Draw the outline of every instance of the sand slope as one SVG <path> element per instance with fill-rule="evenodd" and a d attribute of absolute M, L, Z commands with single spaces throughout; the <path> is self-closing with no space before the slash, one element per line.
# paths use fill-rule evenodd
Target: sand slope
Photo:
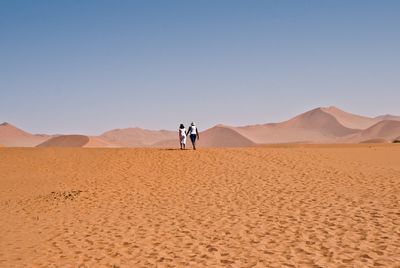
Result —
<path fill-rule="evenodd" d="M 139 147 L 150 146 L 158 142 L 162 141 L 171 140 L 177 137 L 177 132 L 171 131 L 162 130 L 158 131 L 149 130 L 138 128 L 128 128 L 124 129 L 117 129 L 106 132 L 99 136 L 104 140 L 121 146 L 130 147 Z"/>
<path fill-rule="evenodd" d="M 371 139 L 362 141 L 359 143 L 389 143 L 389 141 L 385 139 L 381 139 L 377 138 L 375 139 Z"/>
<path fill-rule="evenodd" d="M 207 130 L 199 133 L 200 138 L 197 142 L 198 147 L 246 147 L 255 146 L 255 143 L 240 134 L 235 130 L 231 129 L 230 127 L 226 127 L 222 125 L 218 125 Z M 167 141 L 163 141 L 153 144 L 153 147 L 179 147 L 178 133 L 175 138 Z M 191 148 L 191 143 L 188 135 L 187 140 L 187 144 L 188 148 Z"/>
<path fill-rule="evenodd" d="M 278 123 L 243 127 L 237 127 L 233 128 L 241 134 L 256 143 L 277 143 L 300 142 L 333 142 L 338 138 L 354 133 L 358 132 L 358 130 L 347 128 L 340 124 L 335 117 L 325 112 L 321 107 L 302 114 L 282 123 Z"/>
<path fill-rule="evenodd" d="M 390 115 L 381 115 L 383 116 L 378 116 L 374 118 L 379 121 L 387 120 L 391 120 L 400 121 L 400 116 Z"/>
<path fill-rule="evenodd" d="M 48 147 L 82 147 L 89 142 L 89 137 L 82 135 L 63 135 L 55 137 L 54 137 L 36 146 L 41 148 Z"/>
<path fill-rule="evenodd" d="M 48 135 L 34 135 L 20 129 L 6 122 L 0 124 L 0 143 L 7 147 L 32 147 L 50 138 Z"/>
<path fill-rule="evenodd" d="M 400 146 L 384 145 L 321 147 L 311 146 L 220 149 L 205 149 L 193 151 L 150 149 L 94 149 L 68 148 L 0 149 L 0 267 L 328 267 L 397 267 L 400 262 L 399 248 L 400 204 Z"/>
<path fill-rule="evenodd" d="M 256 145 L 251 140 L 243 136 L 236 131 L 222 125 L 220 125 L 209 129 L 201 133 L 200 136 L 201 138 L 199 142 L 198 141 L 199 146 L 206 147 L 247 147 Z"/>
<path fill-rule="evenodd" d="M 36 146 L 37 147 L 41 148 L 50 147 L 90 147 L 94 148 L 99 147 L 97 148 L 108 147 L 117 147 L 119 146 L 113 144 L 98 137 L 87 136 L 81 135 L 62 135 L 60 136 L 54 137 Z"/>
<path fill-rule="evenodd" d="M 347 136 L 349 137 L 344 138 L 344 141 L 349 142 L 359 142 L 367 140 L 376 139 L 384 139 L 388 141 L 390 141 L 396 138 L 400 133 L 400 121 L 386 120 L 385 120 L 378 123 L 367 129 L 355 134 L 351 135 Z"/>
<path fill-rule="evenodd" d="M 353 129 L 365 129 L 370 127 L 380 121 L 385 119 L 377 118 L 372 118 L 358 115 L 346 112 L 333 106 L 329 107 L 321 108 L 322 110 L 323 111 L 335 117 L 339 123 L 348 128 Z"/>
<path fill-rule="evenodd" d="M 111 142 L 107 141 L 100 137 L 94 136 L 88 136 L 89 140 L 83 147 L 98 148 L 111 148 L 122 147 L 119 145 L 117 145 Z"/>

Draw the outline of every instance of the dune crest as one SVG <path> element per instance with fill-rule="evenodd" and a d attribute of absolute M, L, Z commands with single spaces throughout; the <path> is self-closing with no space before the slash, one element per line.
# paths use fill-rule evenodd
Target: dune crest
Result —
<path fill-rule="evenodd" d="M 377 144 L 382 143 L 389 143 L 389 141 L 385 139 L 381 139 L 377 138 L 379 139 L 372 139 L 366 140 L 359 142 L 363 144 L 363 143 L 372 144 L 379 143 Z"/>
<path fill-rule="evenodd" d="M 360 142 L 365 140 L 380 139 L 388 140 L 389 141 L 394 139 L 399 135 L 400 131 L 400 121 L 386 120 L 379 122 L 367 129 L 359 132 L 355 134 L 349 136 L 344 139 L 344 141 L 349 142 L 356 142 L 354 143 Z"/>
<path fill-rule="evenodd" d="M 41 143 L 50 137 L 46 135 L 34 135 L 16 127 L 9 123 L 5 122 L 0 125 L 0 143 L 7 147 L 33 147 Z"/>
<path fill-rule="evenodd" d="M 60 135 L 62 136 L 55 137 L 48 140 L 36 146 L 36 147 L 40 148 L 49 147 L 82 147 L 88 143 L 89 142 L 89 138 L 88 136 L 80 135 Z"/>
<path fill-rule="evenodd" d="M 329 107 L 320 108 L 323 110 L 323 111 L 333 116 L 337 119 L 339 123 L 348 128 L 353 129 L 365 129 L 377 123 L 377 122 L 381 120 L 377 118 L 372 118 L 358 115 L 346 112 L 333 106 Z"/>
<path fill-rule="evenodd" d="M 138 128 L 127 128 L 125 129 L 116 129 L 108 131 L 99 136 L 99 137 L 108 142 L 118 145 L 126 147 L 143 147 L 150 146 L 158 142 L 169 140 L 177 137 L 177 133 L 173 131 L 161 130 L 159 131 L 149 130 Z"/>
<path fill-rule="evenodd" d="M 112 148 L 121 147 L 121 146 L 105 140 L 103 138 L 94 136 L 89 136 L 89 141 L 82 147 L 99 148 Z"/>
<path fill-rule="evenodd" d="M 340 124 L 335 117 L 327 113 L 321 108 L 317 108 L 304 113 L 284 122 L 261 125 L 248 126 L 244 127 L 231 127 L 244 136 L 256 143 L 262 144 L 273 143 L 294 143 L 299 142 L 310 143 L 315 142 L 319 143 L 324 142 L 332 142 L 341 137 L 357 132 L 358 130 L 347 128 Z"/>

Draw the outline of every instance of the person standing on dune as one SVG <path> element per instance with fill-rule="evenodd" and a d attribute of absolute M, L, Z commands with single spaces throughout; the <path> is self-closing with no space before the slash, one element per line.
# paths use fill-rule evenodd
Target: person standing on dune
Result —
<path fill-rule="evenodd" d="M 186 130 L 183 124 L 180 124 L 179 131 L 180 148 L 181 150 L 184 149 L 185 149 L 186 141 Z"/>
<path fill-rule="evenodd" d="M 188 130 L 186 134 L 186 135 L 190 134 L 190 138 L 192 143 L 193 149 L 196 150 L 196 140 L 199 140 L 199 134 L 196 126 L 194 122 L 192 122 L 191 125 Z"/>

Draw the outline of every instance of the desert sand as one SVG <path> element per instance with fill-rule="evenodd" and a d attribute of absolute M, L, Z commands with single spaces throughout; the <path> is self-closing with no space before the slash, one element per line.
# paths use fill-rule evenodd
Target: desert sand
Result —
<path fill-rule="evenodd" d="M 399 267 L 400 259 L 400 146 L 395 144 L 364 145 L 289 145 L 243 148 L 229 148 L 191 150 L 159 149 L 39 148 L 0 148 L 0 267 Z"/>

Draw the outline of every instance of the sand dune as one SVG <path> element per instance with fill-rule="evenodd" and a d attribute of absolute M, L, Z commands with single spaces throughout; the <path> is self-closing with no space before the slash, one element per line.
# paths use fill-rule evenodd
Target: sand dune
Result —
<path fill-rule="evenodd" d="M 93 136 L 89 136 L 89 140 L 83 147 L 101 148 L 105 148 L 106 147 L 111 148 L 122 147 L 118 145 L 117 145 L 103 139 L 104 138 Z"/>
<path fill-rule="evenodd" d="M 247 147 L 256 145 L 252 141 L 238 133 L 238 132 L 230 128 L 220 125 L 209 129 L 205 131 L 200 134 L 201 140 L 197 143 L 202 147 Z"/>
<path fill-rule="evenodd" d="M 399 247 L 400 203 L 400 147 L 393 144 L 383 145 L 309 146 L 304 145 L 260 148 L 203 149 L 192 151 L 149 149 L 22 148 L 1 148 L 0 153 L 0 267 L 375 267 L 397 267 L 400 262 Z"/>
<path fill-rule="evenodd" d="M 124 129 L 117 129 L 106 132 L 99 136 L 104 140 L 121 146 L 128 147 L 141 147 L 150 146 L 158 142 L 170 140 L 177 138 L 177 132 L 171 131 L 162 130 L 158 131 L 149 130 L 138 128 L 128 128 Z"/>
<path fill-rule="evenodd" d="M 349 137 L 344 138 L 344 141 L 349 142 L 360 142 L 365 140 L 378 139 L 384 139 L 390 141 L 396 138 L 400 133 L 400 121 L 386 120 L 384 120 L 367 129 L 355 134 L 351 135 L 347 136 Z"/>
<path fill-rule="evenodd" d="M 333 106 L 330 107 L 322 108 L 321 107 L 322 111 L 323 111 L 333 116 L 337 119 L 339 123 L 348 128 L 353 129 L 365 129 L 370 127 L 380 121 L 385 119 L 376 118 L 372 118 L 358 115 L 346 112 L 337 108 Z"/>
<path fill-rule="evenodd" d="M 8 123 L 4 122 L 5 123 L 0 124 L 0 143 L 7 147 L 32 147 L 37 145 L 50 138 L 50 136 L 46 135 L 34 135 L 20 129 Z"/>
<path fill-rule="evenodd" d="M 336 138 L 342 137 L 359 131 L 347 128 L 340 124 L 335 117 L 327 113 L 322 108 L 318 108 L 302 114 L 282 123 L 278 123 L 243 127 L 234 127 L 239 133 L 256 143 L 262 144 L 265 143 L 269 143 L 308 142 L 334 142 Z"/>
<path fill-rule="evenodd" d="M 390 115 L 381 115 L 383 116 L 378 116 L 374 118 L 379 121 L 387 120 L 391 120 L 400 121 L 400 116 Z"/>
<path fill-rule="evenodd" d="M 36 146 L 37 147 L 41 148 L 48 147 L 82 147 L 89 142 L 89 137 L 82 135 L 63 135 L 55 137 L 54 137 Z"/>
<path fill-rule="evenodd" d="M 359 143 L 371 143 L 369 144 L 373 143 L 371 144 L 378 143 L 389 143 L 389 141 L 385 139 L 381 139 L 377 138 L 378 139 L 371 139 L 362 141 Z"/>
<path fill-rule="evenodd" d="M 238 127 L 220 125 L 216 128 L 212 128 L 204 131 L 205 137 L 199 141 L 199 146 L 208 147 L 237 147 L 250 146 L 254 144 L 291 143 L 356 143 L 378 139 L 392 140 L 393 135 L 398 136 L 397 132 L 389 127 L 383 127 L 378 132 L 379 126 L 373 131 L 368 129 L 381 122 L 390 120 L 400 122 L 400 116 L 384 115 L 373 118 L 352 114 L 332 106 L 330 107 L 320 107 L 304 113 L 284 122 Z M 127 128 L 108 131 L 99 136 L 90 136 L 84 146 L 93 147 L 172 147 L 180 146 L 177 140 L 177 131 L 168 131 L 164 130 L 156 131 L 137 128 Z M 33 135 L 4 122 L 0 127 L 0 142 L 6 146 L 24 146 L 33 147 L 53 137 L 48 135 Z M 77 142 L 77 147 L 81 146 L 82 136 Z M 58 144 L 57 139 L 54 146 Z M 64 141 L 69 144 L 68 143 L 73 141 Z"/>
<path fill-rule="evenodd" d="M 198 147 L 248 147 L 253 146 L 256 144 L 236 131 L 228 127 L 219 125 L 199 133 L 200 139 L 197 143 Z M 153 147 L 179 147 L 178 134 L 175 134 L 175 139 L 166 141 L 163 141 L 153 144 Z M 189 137 L 188 136 L 187 143 L 189 149 L 191 145 Z"/>
<path fill-rule="evenodd" d="M 36 146 L 37 147 L 41 148 L 50 147 L 90 147 L 94 148 L 115 147 L 120 147 L 116 145 L 102 139 L 98 137 L 79 135 L 62 135 L 60 136 L 54 137 Z"/>

